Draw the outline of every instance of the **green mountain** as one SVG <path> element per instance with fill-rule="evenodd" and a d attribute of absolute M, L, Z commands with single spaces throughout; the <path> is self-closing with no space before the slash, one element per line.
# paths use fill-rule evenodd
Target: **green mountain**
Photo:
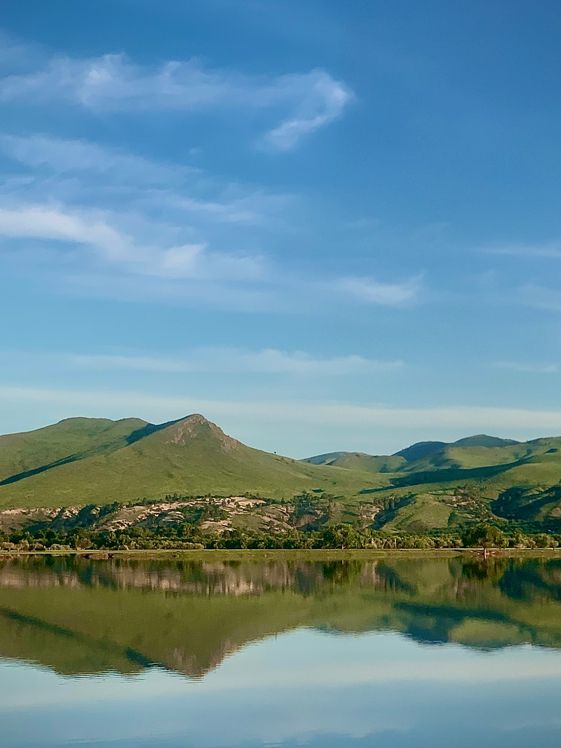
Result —
<path fill-rule="evenodd" d="M 387 457 L 354 452 L 333 452 L 299 461 L 251 448 L 234 439 L 199 414 L 166 423 L 153 425 L 137 418 L 120 420 L 73 418 L 32 432 L 0 436 L 0 530 L 24 526 L 29 521 L 82 521 L 88 513 L 77 512 L 76 507 L 127 504 L 129 509 L 112 510 L 112 528 L 141 523 L 192 521 L 213 522 L 209 528 L 247 527 L 274 532 L 296 527 L 307 528 L 340 521 L 389 530 L 418 532 L 456 527 L 482 520 L 500 523 L 518 522 L 561 532 L 561 436 L 522 442 L 479 434 L 452 442 L 420 442 Z M 216 497 L 215 513 L 196 501 L 186 504 L 182 497 Z M 267 500 L 259 503 L 221 503 L 220 497 L 245 496 Z M 34 508 L 53 508 L 50 515 L 21 514 Z M 89 514 L 88 523 L 100 527 L 100 515 Z M 146 515 L 146 500 L 161 503 Z M 107 526 L 108 509 L 102 512 Z M 308 498 L 291 501 L 305 493 Z"/>
<path fill-rule="evenodd" d="M 376 456 L 358 452 L 333 452 L 308 458 L 302 461 L 310 464 L 341 467 L 348 469 L 377 473 L 397 472 L 404 467 L 406 460 L 399 455 L 381 456 Z"/>
<path fill-rule="evenodd" d="M 311 457 L 303 460 L 311 464 L 331 465 L 370 472 L 385 472 L 418 471 L 422 469 L 440 469 L 444 467 L 470 467 L 489 464 L 489 460 L 494 464 L 493 453 L 489 450 L 519 446 L 520 442 L 481 434 L 463 438 L 455 442 L 425 441 L 416 443 L 392 455 L 371 455 L 359 452 L 334 452 Z M 512 460 L 510 453 L 505 451 L 496 453 L 499 462 Z M 522 448 L 519 453 L 524 453 Z"/>
<path fill-rule="evenodd" d="M 484 435 L 478 435 L 464 438 L 451 443 L 433 442 L 420 442 L 397 453 L 408 461 L 404 469 L 410 472 L 419 472 L 423 470 L 440 470 L 448 468 L 472 468 L 512 462 L 528 454 L 528 447 L 516 441 Z"/>
<path fill-rule="evenodd" d="M 448 445 L 444 442 L 434 441 L 422 441 L 414 444 L 396 453 L 396 455 L 401 457 L 408 462 L 413 462 L 425 458 L 429 458 L 433 455 L 438 453 Z"/>
<path fill-rule="evenodd" d="M 193 495 L 227 495 L 248 493 L 273 497 L 290 497 L 301 491 L 324 491 L 341 495 L 353 495 L 366 485 L 376 485 L 375 477 L 349 471 L 312 465 L 248 447 L 228 436 L 217 426 L 200 415 L 192 415 L 173 422 L 157 425 L 134 419 L 115 421 L 79 418 L 66 420 L 49 427 L 28 433 L 3 436 L 0 441 L 0 506 L 65 506 L 90 503 L 104 504 L 116 501 L 130 501 L 145 498 L 162 498 L 170 494 Z"/>

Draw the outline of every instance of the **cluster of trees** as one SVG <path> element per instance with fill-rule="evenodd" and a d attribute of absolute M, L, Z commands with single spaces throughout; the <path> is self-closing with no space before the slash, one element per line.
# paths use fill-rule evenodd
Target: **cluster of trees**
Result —
<path fill-rule="evenodd" d="M 561 536 L 544 533 L 527 534 L 517 530 L 508 533 L 493 525 L 483 524 L 468 527 L 462 532 L 421 534 L 417 533 L 391 533 L 369 529 L 360 529 L 348 524 L 333 524 L 314 530 L 291 529 L 273 534 L 267 531 L 251 529 L 233 529 L 218 533 L 205 532 L 195 525 L 188 522 L 174 526 L 134 527 L 111 531 L 77 527 L 70 529 L 39 528 L 0 535 L 0 550 L 7 551 L 78 550 L 100 550 L 217 549 L 430 549 L 471 547 L 483 548 L 555 548 L 561 544 Z"/>
<path fill-rule="evenodd" d="M 543 532 L 533 533 L 526 533 L 516 529 L 508 533 L 491 524 L 485 523 L 466 528 L 462 535 L 462 543 L 464 547 L 503 548 L 557 548 L 561 543 L 561 536 Z"/>

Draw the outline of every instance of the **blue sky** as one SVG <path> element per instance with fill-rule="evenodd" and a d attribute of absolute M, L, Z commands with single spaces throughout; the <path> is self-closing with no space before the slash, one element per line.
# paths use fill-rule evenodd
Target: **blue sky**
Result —
<path fill-rule="evenodd" d="M 556 2 L 354 2 L 255 0 L 100 0 L 96 3 L 22 1 L 3 7 L 0 41 L 0 301 L 2 317 L 0 357 L 0 432 L 28 429 L 71 415 L 120 417 L 135 415 L 159 422 L 199 410 L 250 445 L 298 456 L 338 449 L 390 452 L 418 439 L 451 438 L 482 431 L 522 438 L 561 432 L 559 381 L 561 374 L 560 50 L 561 10 Z"/>

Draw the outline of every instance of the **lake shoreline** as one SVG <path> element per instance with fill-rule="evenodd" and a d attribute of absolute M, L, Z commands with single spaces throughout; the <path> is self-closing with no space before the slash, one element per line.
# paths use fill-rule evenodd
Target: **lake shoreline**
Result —
<path fill-rule="evenodd" d="M 288 560 L 374 560 L 387 557 L 434 558 L 469 556 L 478 558 L 555 557 L 561 557 L 561 548 L 533 549 L 518 549 L 488 548 L 485 553 L 483 548 L 458 548 L 454 549 L 284 549 L 216 549 L 106 550 L 90 549 L 68 550 L 16 551 L 0 551 L 0 561 L 25 557 L 77 557 L 92 560 L 129 559 L 149 560 L 168 559 L 178 559 L 199 561 Z"/>

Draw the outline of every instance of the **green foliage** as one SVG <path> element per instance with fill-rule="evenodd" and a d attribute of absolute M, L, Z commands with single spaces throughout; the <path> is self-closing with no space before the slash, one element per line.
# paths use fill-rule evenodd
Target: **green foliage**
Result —
<path fill-rule="evenodd" d="M 501 548 L 506 546 L 508 542 L 506 535 L 498 528 L 487 524 L 480 524 L 465 531 L 462 537 L 463 543 L 465 547 Z"/>
<path fill-rule="evenodd" d="M 317 529 L 304 530 L 293 527 L 285 531 L 273 533 L 256 529 L 234 528 L 218 533 L 201 530 L 200 523 L 185 522 L 174 526 L 134 527 L 110 530 L 96 530 L 76 526 L 68 529 L 40 528 L 0 535 L 0 550 L 11 551 L 21 550 L 32 551 L 69 549 L 74 550 L 143 550 L 206 548 L 211 549 L 390 549 L 430 549 L 467 547 L 486 548 L 553 548 L 558 546 L 560 538 L 546 533 L 527 534 L 517 531 L 508 535 L 496 527 L 484 524 L 468 528 L 462 535 L 452 532 L 419 533 L 378 531 L 370 528 L 358 528 L 346 523 L 328 524 Z"/>

